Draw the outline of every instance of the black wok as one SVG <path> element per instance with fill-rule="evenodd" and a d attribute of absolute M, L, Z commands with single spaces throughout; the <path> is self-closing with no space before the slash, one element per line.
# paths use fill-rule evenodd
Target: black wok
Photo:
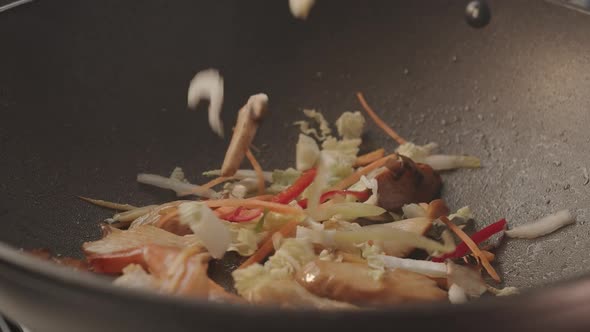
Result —
<path fill-rule="evenodd" d="M 0 227 L 0 312 L 36 331 L 144 331 L 179 330 L 222 331 L 335 329 L 355 331 L 385 325 L 389 328 L 460 330 L 589 330 L 590 280 L 582 276 L 587 269 L 590 230 L 585 224 L 590 188 L 585 182 L 583 168 L 590 167 L 587 128 L 590 123 L 590 38 L 590 17 L 543 1 L 490 1 L 494 16 L 489 26 L 475 30 L 464 24 L 464 1 L 320 1 L 305 24 L 290 18 L 286 1 L 85 1 L 55 0 L 35 3 L 0 14 Z M 219 139 L 208 129 L 204 106 L 195 112 L 186 111 L 186 90 L 193 73 L 209 67 L 218 68 L 225 77 L 226 93 L 223 116 L 227 133 L 238 109 L 250 94 L 264 92 L 270 96 L 271 114 L 255 140 L 262 149 L 258 157 L 265 168 L 284 168 L 294 163 L 294 143 L 298 132 L 291 123 L 301 117 L 301 108 L 317 108 L 332 121 L 343 111 L 359 109 L 353 93 L 360 89 L 375 109 L 404 136 L 418 143 L 438 141 L 444 151 L 477 155 L 483 159 L 484 169 L 445 174 L 444 196 L 452 208 L 471 205 L 481 226 L 504 217 L 514 226 L 566 207 L 577 215 L 577 224 L 536 241 L 512 240 L 498 251 L 499 266 L 507 285 L 531 289 L 522 296 L 482 300 L 466 306 L 426 305 L 359 313 L 285 312 L 272 309 L 202 303 L 114 288 L 104 280 L 27 258 L 11 248 L 48 248 L 63 255 L 79 255 L 81 243 L 99 237 L 98 223 L 110 213 L 76 199 L 75 194 L 137 204 L 147 204 L 175 199 L 171 193 L 135 184 L 135 174 L 145 171 L 166 174 L 178 164 L 195 183 L 204 181 L 199 172 L 220 166 L 228 140 Z M 396 146 L 372 125 L 363 148 Z"/>

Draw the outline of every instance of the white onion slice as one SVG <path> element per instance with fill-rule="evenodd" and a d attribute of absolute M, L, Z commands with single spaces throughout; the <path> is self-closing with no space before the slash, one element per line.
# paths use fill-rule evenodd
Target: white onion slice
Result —
<path fill-rule="evenodd" d="M 414 272 L 432 277 L 436 277 L 447 278 L 447 265 L 444 263 L 439 263 L 421 260 L 407 259 L 401 258 L 385 255 L 376 255 L 375 258 L 382 260 L 385 268 L 392 269 L 397 269 L 397 268 Z"/>
<path fill-rule="evenodd" d="M 467 296 L 465 292 L 461 287 L 456 284 L 452 284 L 449 289 L 448 292 L 449 301 L 454 304 L 459 304 L 466 303 L 468 300 Z"/>
<path fill-rule="evenodd" d="M 256 179 L 257 175 L 255 171 L 254 170 L 246 169 L 240 169 L 236 171 L 236 172 L 232 177 L 238 180 L 244 180 L 242 179 L 252 178 Z M 205 176 L 221 176 L 221 172 L 220 168 L 215 170 L 207 171 L 202 174 Z M 266 182 L 273 182 L 272 177 L 272 172 L 268 171 L 264 171 L 263 176 Z"/>
<path fill-rule="evenodd" d="M 471 156 L 449 155 L 430 155 L 424 158 L 423 163 L 427 164 L 437 171 L 449 170 L 461 168 L 477 168 L 481 167 L 481 162 L 479 158 Z"/>
<path fill-rule="evenodd" d="M 533 239 L 553 232 L 560 228 L 575 222 L 575 219 L 568 210 L 561 210 L 554 214 L 542 218 L 534 222 L 513 228 L 504 232 L 506 235 L 513 238 L 520 238 Z"/>
<path fill-rule="evenodd" d="M 217 196 L 217 193 L 213 190 L 205 188 L 200 186 L 187 183 L 166 177 L 154 174 L 147 174 L 143 173 L 137 175 L 137 181 L 141 183 L 150 185 L 165 189 L 169 189 L 175 191 L 178 196 L 194 195 L 207 198 L 213 198 Z"/>
<path fill-rule="evenodd" d="M 311 10 L 315 3 L 315 0 L 289 0 L 289 4 L 290 10 L 293 16 L 299 19 L 305 20 L 308 16 Z"/>
<path fill-rule="evenodd" d="M 220 116 L 223 102 L 224 92 L 224 82 L 218 71 L 214 69 L 207 69 L 197 73 L 191 81 L 188 90 L 188 104 L 189 108 L 196 109 L 200 101 L 204 99 L 209 99 L 208 117 L 210 126 L 215 133 L 221 137 L 224 137 L 223 126 Z"/>

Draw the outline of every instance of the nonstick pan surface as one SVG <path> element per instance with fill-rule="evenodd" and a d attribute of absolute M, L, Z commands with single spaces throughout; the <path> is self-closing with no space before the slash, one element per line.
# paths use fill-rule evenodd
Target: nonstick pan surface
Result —
<path fill-rule="evenodd" d="M 62 255 L 79 255 L 81 243 L 99 237 L 98 223 L 110 213 L 74 198 L 81 195 L 141 205 L 174 200 L 173 194 L 134 183 L 138 172 L 166 174 L 179 165 L 196 184 L 203 181 L 200 172 L 220 166 L 228 141 L 217 138 L 207 127 L 206 106 L 193 111 L 186 110 L 186 89 L 195 72 L 210 67 L 219 68 L 226 81 L 226 96 L 223 116 L 228 133 L 236 113 L 250 94 L 261 92 L 269 94 L 271 115 L 256 136 L 255 145 L 262 147 L 258 157 L 265 168 L 286 168 L 294 163 L 294 145 L 298 131 L 291 123 L 301 118 L 301 108 L 316 108 L 332 122 L 343 111 L 360 109 L 353 93 L 361 90 L 375 109 L 405 137 L 417 143 L 440 142 L 442 151 L 481 156 L 485 168 L 445 174 L 443 196 L 453 209 L 468 205 L 474 210 L 480 226 L 504 217 L 514 226 L 567 207 L 577 216 L 577 223 L 541 240 L 509 240 L 497 253 L 506 285 L 524 288 L 539 287 L 586 273 L 590 230 L 586 224 L 590 187 L 584 177 L 584 168 L 589 168 L 590 80 L 590 16 L 540 1 L 490 1 L 494 16 L 489 26 L 475 30 L 464 24 L 462 1 L 320 1 L 305 24 L 290 18 L 286 1 L 222 1 L 202 3 L 193 1 L 96 2 L 59 0 L 38 2 L 0 15 L 0 115 L 0 241 L 18 248 L 49 248 Z M 4 289 L 0 309 L 21 320 L 69 296 L 97 300 L 88 304 L 96 307 L 104 293 L 41 276 L 29 275 L 6 257 L 0 284 Z M 395 145 L 371 124 L 363 147 L 395 149 Z M 118 290 L 108 290 L 140 309 L 157 310 L 159 297 L 138 306 L 139 298 Z M 37 297 L 38 311 L 21 298 L 26 294 Z M 204 306 L 215 317 L 222 317 L 217 306 Z M 264 315 L 251 308 L 239 315 Z M 77 307 L 89 317 L 99 311 Z M 162 322 L 173 317 L 162 313 Z"/>

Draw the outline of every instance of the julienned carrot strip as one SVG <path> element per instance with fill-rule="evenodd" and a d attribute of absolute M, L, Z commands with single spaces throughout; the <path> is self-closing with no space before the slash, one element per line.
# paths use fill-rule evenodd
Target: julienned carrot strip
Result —
<path fill-rule="evenodd" d="M 481 250 L 482 252 L 486 257 L 490 262 L 495 260 L 495 254 L 486 250 Z"/>
<path fill-rule="evenodd" d="M 272 238 L 274 234 L 278 232 L 284 237 L 286 237 L 294 235 L 297 226 L 299 222 L 295 220 L 288 222 L 282 227 L 277 231 L 271 234 L 267 235 L 259 249 L 243 263 L 237 268 L 240 269 L 247 267 L 253 264 L 258 263 L 265 259 L 267 256 L 271 254 L 274 248 Z"/>
<path fill-rule="evenodd" d="M 82 196 L 76 196 L 79 198 L 85 201 L 98 206 L 121 211 L 129 211 L 135 209 L 139 208 L 137 207 L 132 205 L 126 204 L 122 204 L 103 200 L 95 199 L 90 198 Z"/>
<path fill-rule="evenodd" d="M 306 171 L 290 186 L 286 189 L 275 196 L 271 201 L 278 203 L 287 204 L 295 199 L 312 183 L 318 171 L 314 168 L 313 168 Z"/>
<path fill-rule="evenodd" d="M 384 131 L 391 137 L 401 145 L 406 143 L 407 141 L 403 138 L 382 120 L 372 109 L 368 104 L 361 92 L 357 92 L 357 97 L 363 108 L 370 117 L 372 118 L 376 125 L 380 127 Z"/>
<path fill-rule="evenodd" d="M 329 191 L 339 190 L 343 190 L 351 186 L 360 180 L 362 176 L 367 174 L 376 169 L 381 167 L 385 165 L 390 158 L 397 157 L 395 153 L 381 158 L 358 170 L 346 178 L 342 180 L 335 186 L 329 189 Z"/>
<path fill-rule="evenodd" d="M 259 195 L 263 195 L 265 191 L 265 183 L 263 170 L 261 166 L 258 162 L 255 157 L 252 153 L 250 149 L 246 149 L 246 155 L 248 159 L 256 173 L 257 177 L 258 185 L 258 193 Z"/>
<path fill-rule="evenodd" d="M 367 165 L 374 161 L 383 157 L 385 153 L 385 149 L 381 148 L 365 154 L 357 157 L 355 163 L 354 162 L 354 167 L 359 167 Z"/>
<path fill-rule="evenodd" d="M 280 213 L 299 215 L 303 214 L 303 210 L 298 207 L 295 207 L 283 204 L 265 201 L 250 199 L 218 199 L 220 200 L 215 200 L 201 201 L 206 205 L 211 208 L 229 206 L 235 207 L 256 208 L 268 209 L 268 210 Z"/>
<path fill-rule="evenodd" d="M 505 219 L 502 219 L 498 221 L 489 225 L 473 234 L 471 237 L 474 243 L 478 244 L 488 239 L 492 236 L 500 232 L 505 228 L 507 223 Z M 451 258 L 458 258 L 466 255 L 469 253 L 469 249 L 465 243 L 463 242 L 456 246 L 456 250 L 452 252 L 439 257 L 434 257 L 432 260 L 435 262 L 441 262 L 447 259 Z"/>
<path fill-rule="evenodd" d="M 441 216 L 440 220 L 460 238 L 469 248 L 473 253 L 479 259 L 489 275 L 497 282 L 500 282 L 501 280 L 499 276 L 495 270 L 491 265 L 486 256 L 481 251 L 475 243 L 469 236 L 453 223 L 445 216 Z"/>
<path fill-rule="evenodd" d="M 217 185 L 230 180 L 234 178 L 232 177 L 225 177 L 221 176 L 214 179 L 201 186 L 202 187 L 208 189 L 210 189 Z"/>
<path fill-rule="evenodd" d="M 165 214 L 157 221 L 157 225 L 163 226 L 161 225 L 163 225 L 168 221 L 173 219 L 179 216 L 179 213 L 177 208 L 171 212 Z"/>

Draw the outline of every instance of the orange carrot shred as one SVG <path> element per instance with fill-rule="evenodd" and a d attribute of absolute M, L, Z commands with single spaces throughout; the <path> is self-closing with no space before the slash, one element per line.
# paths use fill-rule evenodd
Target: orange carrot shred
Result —
<path fill-rule="evenodd" d="M 284 225 L 278 230 L 266 236 L 262 244 L 257 251 L 244 262 L 237 268 L 240 269 L 245 268 L 253 264 L 260 262 L 270 255 L 274 249 L 272 238 L 274 234 L 278 232 L 284 237 L 291 236 L 295 234 L 296 228 L 299 222 L 295 220 L 288 222 Z"/>
<path fill-rule="evenodd" d="M 258 182 L 258 193 L 259 195 L 263 195 L 265 191 L 265 183 L 263 171 L 261 166 L 258 162 L 255 157 L 252 153 L 250 149 L 246 150 L 246 155 L 256 173 Z"/>
<path fill-rule="evenodd" d="M 366 112 L 372 119 L 375 123 L 378 126 L 384 131 L 392 138 L 396 141 L 401 145 L 406 143 L 407 141 L 403 138 L 380 118 L 368 104 L 361 92 L 357 92 L 357 97 L 359 101 L 363 108 Z"/>
<path fill-rule="evenodd" d="M 235 179 L 232 177 L 225 177 L 221 176 L 214 179 L 201 186 L 202 187 L 208 189 L 210 189 L 217 185 L 230 180 Z"/>
<path fill-rule="evenodd" d="M 157 222 L 158 225 L 163 225 L 170 220 L 171 220 L 179 216 L 179 213 L 177 208 L 170 212 L 163 215 L 161 216 Z"/>
<path fill-rule="evenodd" d="M 462 230 L 453 223 L 445 216 L 441 216 L 440 220 L 460 238 L 469 248 L 476 257 L 481 261 L 482 265 L 490 276 L 497 282 L 501 281 L 500 277 L 490 263 L 486 255 L 482 252 L 474 241 Z"/>
<path fill-rule="evenodd" d="M 390 158 L 397 157 L 397 154 L 391 154 L 376 160 L 368 165 L 358 170 L 341 181 L 337 184 L 328 190 L 342 190 L 346 189 L 354 184 L 360 180 L 362 176 L 367 174 L 376 169 L 381 167 L 385 165 Z"/>
<path fill-rule="evenodd" d="M 365 154 L 357 157 L 354 166 L 355 167 L 365 166 L 383 157 L 385 153 L 385 149 L 381 148 Z"/>
<path fill-rule="evenodd" d="M 275 195 L 267 194 L 266 195 L 262 195 L 246 198 L 244 199 L 249 200 L 253 200 L 268 201 L 273 200 L 271 199 L 275 197 Z"/>

